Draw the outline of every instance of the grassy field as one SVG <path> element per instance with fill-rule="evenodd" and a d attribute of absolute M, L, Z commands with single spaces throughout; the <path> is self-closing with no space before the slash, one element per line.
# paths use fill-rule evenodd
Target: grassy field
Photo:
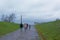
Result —
<path fill-rule="evenodd" d="M 1 36 L 14 31 L 18 29 L 19 27 L 19 25 L 14 23 L 2 22 L 0 22 L 0 36 Z"/>
<path fill-rule="evenodd" d="M 44 38 L 46 38 L 46 40 L 60 40 L 60 20 L 57 21 L 54 21 L 54 22 L 42 23 L 42 24 L 37 24 L 35 25 L 36 26 L 37 31 L 38 31 L 39 35 L 42 33 L 42 35 L 44 36 Z M 40 32 L 42 32 L 40 33 Z"/>

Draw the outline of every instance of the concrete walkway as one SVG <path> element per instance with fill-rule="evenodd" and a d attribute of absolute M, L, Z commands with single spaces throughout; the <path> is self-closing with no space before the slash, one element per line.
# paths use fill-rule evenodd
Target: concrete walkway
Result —
<path fill-rule="evenodd" d="M 20 29 L 16 31 L 5 35 L 6 36 L 0 37 L 0 40 L 40 40 L 38 35 L 34 27 L 31 27 L 31 30 L 27 30 L 26 32 L 24 31 L 21 32 Z"/>

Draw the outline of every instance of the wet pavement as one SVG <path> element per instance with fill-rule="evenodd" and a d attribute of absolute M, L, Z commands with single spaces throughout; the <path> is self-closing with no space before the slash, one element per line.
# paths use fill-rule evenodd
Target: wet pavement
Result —
<path fill-rule="evenodd" d="M 4 36 L 0 37 L 0 40 L 40 40 L 40 39 L 36 30 L 34 27 L 31 27 L 30 31 L 29 28 L 25 33 L 24 29 L 21 33 L 20 29 L 11 33 L 7 34 Z"/>

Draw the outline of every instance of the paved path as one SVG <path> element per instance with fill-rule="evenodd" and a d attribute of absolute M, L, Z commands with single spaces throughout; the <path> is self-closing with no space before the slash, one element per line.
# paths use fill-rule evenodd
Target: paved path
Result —
<path fill-rule="evenodd" d="M 2 37 L 0 37 L 0 40 L 39 40 L 39 37 L 34 27 L 31 27 L 31 30 L 27 30 L 26 32 L 24 31 L 20 32 L 20 30 L 18 30 L 14 32 L 8 34 Z"/>

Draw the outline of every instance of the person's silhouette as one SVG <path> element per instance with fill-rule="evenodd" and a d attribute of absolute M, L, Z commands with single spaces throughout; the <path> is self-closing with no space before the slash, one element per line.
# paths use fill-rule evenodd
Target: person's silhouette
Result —
<path fill-rule="evenodd" d="M 20 24 L 20 28 L 22 32 L 23 24 Z"/>
<path fill-rule="evenodd" d="M 28 25 L 26 22 L 24 25 L 25 33 L 27 31 Z"/>
<path fill-rule="evenodd" d="M 29 31 L 31 29 L 31 25 L 29 25 Z"/>

